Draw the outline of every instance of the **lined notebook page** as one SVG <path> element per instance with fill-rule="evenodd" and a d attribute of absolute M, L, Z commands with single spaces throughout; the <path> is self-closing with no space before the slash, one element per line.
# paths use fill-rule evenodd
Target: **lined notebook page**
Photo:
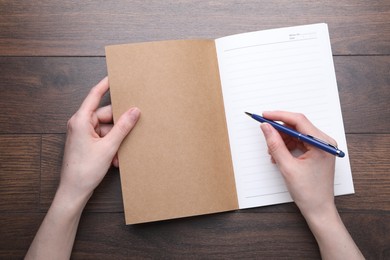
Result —
<path fill-rule="evenodd" d="M 350 166 L 333 63 L 327 26 L 326 24 L 315 24 L 234 35 L 217 39 L 216 44 L 225 109 L 235 176 L 238 199 L 240 208 L 247 208 L 287 202 L 292 201 L 281 175 L 275 165 L 270 162 L 266 144 L 258 122 L 245 115 L 245 111 L 262 115 L 262 111 L 273 110 L 283 110 L 303 113 L 320 129 L 337 140 L 340 149 L 346 153 L 345 158 L 336 158 L 335 195 L 349 194 L 354 192 Z"/>

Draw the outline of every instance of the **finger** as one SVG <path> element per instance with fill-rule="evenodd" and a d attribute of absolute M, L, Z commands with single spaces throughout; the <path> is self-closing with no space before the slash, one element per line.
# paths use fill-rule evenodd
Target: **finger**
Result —
<path fill-rule="evenodd" d="M 113 117 L 112 110 L 112 106 L 110 105 L 108 105 L 97 109 L 96 112 L 97 117 L 99 121 L 99 122 L 104 123 L 112 123 Z"/>
<path fill-rule="evenodd" d="M 113 159 L 112 161 L 112 165 L 117 168 L 119 167 L 119 164 L 118 155 L 116 154 Z"/>
<path fill-rule="evenodd" d="M 281 169 L 292 165 L 292 162 L 294 159 L 282 139 L 280 135 L 270 124 L 266 123 L 262 123 L 261 126 L 261 130 L 263 131 L 267 144 L 269 152 L 271 155 L 271 157 Z"/>
<path fill-rule="evenodd" d="M 271 156 L 271 162 L 272 164 L 276 164 L 276 163 L 275 159 Z"/>
<path fill-rule="evenodd" d="M 270 112 L 268 111 L 263 113 L 263 116 L 268 119 L 270 119 L 276 121 L 281 121 L 283 122 L 290 127 L 297 129 L 297 130 L 302 132 L 303 130 L 312 131 L 318 131 L 318 129 L 302 114 L 283 111 L 274 111 Z"/>
<path fill-rule="evenodd" d="M 276 121 L 281 121 L 290 127 L 294 128 L 300 132 L 304 134 L 308 134 L 316 137 L 328 142 L 332 144 L 336 144 L 335 140 L 324 133 L 310 122 L 306 117 L 306 116 L 300 113 L 295 113 L 283 111 L 268 111 L 263 113 L 263 117 Z"/>
<path fill-rule="evenodd" d="M 100 137 L 103 137 L 107 135 L 111 130 L 113 126 L 113 124 L 101 124 L 100 127 Z"/>
<path fill-rule="evenodd" d="M 137 122 L 140 115 L 140 110 L 137 108 L 133 108 L 121 115 L 121 116 L 118 120 L 114 125 L 111 130 L 105 137 L 110 147 L 112 147 L 116 151 L 118 150 L 121 143 L 135 125 Z"/>
<path fill-rule="evenodd" d="M 104 94 L 108 91 L 109 87 L 108 77 L 106 77 L 103 79 L 96 85 L 92 88 L 87 96 L 83 102 L 80 108 L 81 111 L 88 111 L 86 112 L 94 111 L 97 109 Z"/>

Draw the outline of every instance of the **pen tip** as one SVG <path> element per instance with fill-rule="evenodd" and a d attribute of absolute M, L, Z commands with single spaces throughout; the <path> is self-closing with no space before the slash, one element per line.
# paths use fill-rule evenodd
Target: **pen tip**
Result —
<path fill-rule="evenodd" d="M 252 114 L 250 113 L 246 112 L 244 113 L 248 115 L 248 116 L 252 117 Z"/>

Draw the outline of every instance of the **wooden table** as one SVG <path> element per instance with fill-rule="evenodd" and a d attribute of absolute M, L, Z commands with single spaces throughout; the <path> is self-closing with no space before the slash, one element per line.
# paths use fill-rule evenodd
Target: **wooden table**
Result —
<path fill-rule="evenodd" d="M 21 258 L 26 252 L 52 200 L 59 178 L 67 121 L 77 109 L 91 87 L 107 74 L 103 46 L 111 44 L 170 39 L 214 38 L 242 32 L 320 22 L 328 23 L 355 187 L 357 194 L 335 198 L 337 206 L 348 229 L 367 259 L 390 259 L 390 71 L 390 2 L 386 0 L 362 1 L 333 0 L 321 2 L 304 0 L 233 1 L 229 0 L 201 1 L 182 0 L 148 1 L 14 1 L 0 1 L 0 225 L 0 258 Z M 132 226 L 125 226 L 119 176 L 117 170 L 111 169 L 89 202 L 82 217 L 72 255 L 74 259 L 95 258 L 272 258 L 320 258 L 318 247 L 304 220 L 293 203 L 212 215 Z M 103 103 L 108 104 L 111 100 L 106 96 Z"/>

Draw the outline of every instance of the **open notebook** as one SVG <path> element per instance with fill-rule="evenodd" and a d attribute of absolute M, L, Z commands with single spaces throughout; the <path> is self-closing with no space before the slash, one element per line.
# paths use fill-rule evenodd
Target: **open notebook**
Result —
<path fill-rule="evenodd" d="M 212 213 L 288 202 L 292 200 L 278 170 L 270 161 L 265 142 L 258 123 L 245 115 L 244 110 L 259 114 L 267 110 L 285 110 L 303 113 L 320 129 L 337 140 L 339 147 L 346 152 L 345 158 L 336 160 L 335 195 L 349 194 L 354 192 L 353 184 L 328 32 L 327 24 L 315 24 L 232 35 L 214 40 L 180 40 L 106 46 L 106 53 L 114 120 L 133 105 L 141 108 L 142 114 L 136 127 L 123 143 L 119 151 L 120 171 L 126 223 L 130 224 Z"/>

